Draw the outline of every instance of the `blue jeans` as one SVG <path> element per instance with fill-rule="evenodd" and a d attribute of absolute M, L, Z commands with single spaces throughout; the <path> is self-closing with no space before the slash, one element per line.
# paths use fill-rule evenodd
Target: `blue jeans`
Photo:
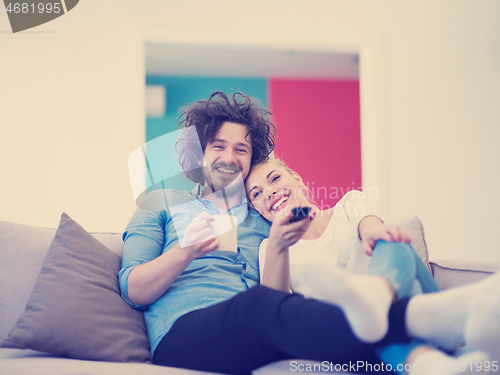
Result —
<path fill-rule="evenodd" d="M 396 299 L 399 299 L 413 296 L 417 294 L 438 292 L 440 290 L 431 273 L 415 252 L 411 245 L 402 243 L 393 242 L 379 241 L 375 247 L 371 259 L 367 274 L 378 275 L 385 277 L 390 282 L 396 294 Z M 391 344 L 378 350 L 379 357 L 383 362 L 392 366 L 392 370 L 400 374 L 405 374 L 404 366 L 407 358 L 411 351 L 417 347 L 426 344 L 418 340 L 413 340 L 407 343 L 403 343 Z"/>

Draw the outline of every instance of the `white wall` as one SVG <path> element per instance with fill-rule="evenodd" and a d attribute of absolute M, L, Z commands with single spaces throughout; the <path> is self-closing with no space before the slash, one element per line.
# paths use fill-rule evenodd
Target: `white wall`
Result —
<path fill-rule="evenodd" d="M 143 120 L 135 107 L 142 105 L 140 94 L 132 88 L 142 88 L 142 78 L 137 85 L 131 74 L 138 58 L 130 54 L 130 36 L 126 26 L 128 15 L 111 18 L 114 2 L 83 1 L 66 15 L 29 31 L 16 34 L 0 33 L 0 149 L 1 171 L 0 196 L 0 219 L 35 225 L 54 227 L 58 224 L 60 215 L 64 210 L 88 230 L 123 230 L 134 208 L 128 176 L 127 158 L 132 149 L 144 141 Z M 2 9 L 0 13 L 0 30 L 10 29 Z"/>
<path fill-rule="evenodd" d="M 495 142 L 499 139 L 500 101 L 500 27 L 497 22 L 500 6 L 498 0 L 434 0 L 399 2 L 394 1 L 352 0 L 264 0 L 247 2 L 221 1 L 85 0 L 66 15 L 28 32 L 16 34 L 0 33 L 0 129 L 1 149 L 0 219 L 53 227 L 64 210 L 87 229 L 122 231 L 134 209 L 127 173 L 127 156 L 143 142 L 142 89 L 143 79 L 142 40 L 199 43 L 338 51 L 361 51 L 361 61 L 364 185 L 380 187 L 383 210 L 390 220 L 417 214 L 423 220 L 432 259 L 447 258 L 500 260 L 500 253 L 494 235 L 499 224 L 500 197 L 497 193 L 500 151 Z M 5 14 L 0 14 L 0 31 L 9 30 Z"/>

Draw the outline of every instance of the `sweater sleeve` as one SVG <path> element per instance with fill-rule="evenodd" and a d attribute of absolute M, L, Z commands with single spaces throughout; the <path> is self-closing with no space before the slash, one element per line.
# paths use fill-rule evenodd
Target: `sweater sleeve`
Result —
<path fill-rule="evenodd" d="M 335 207 L 335 214 L 341 216 L 339 215 L 345 214 L 348 219 L 352 233 L 356 235 L 359 239 L 359 225 L 362 219 L 368 216 L 375 216 L 383 220 L 379 215 L 376 200 L 376 198 L 370 197 L 364 192 L 357 190 L 352 190 L 345 194 Z"/>
<path fill-rule="evenodd" d="M 143 208 L 138 208 L 132 217 L 123 235 L 124 245 L 124 250 L 121 268 L 118 274 L 119 282 L 122 298 L 131 306 L 135 309 L 144 310 L 147 306 L 136 305 L 131 302 L 128 296 L 128 277 L 132 269 L 141 264 L 146 263 L 156 258 L 161 255 L 165 241 L 165 231 L 166 211 L 161 204 L 154 204 L 150 201 L 149 207 Z M 158 200 L 158 198 L 155 194 L 151 194 L 150 200 Z"/>

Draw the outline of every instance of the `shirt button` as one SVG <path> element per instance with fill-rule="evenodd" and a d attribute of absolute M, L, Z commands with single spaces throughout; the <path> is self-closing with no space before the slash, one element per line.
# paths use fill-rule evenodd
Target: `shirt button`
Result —
<path fill-rule="evenodd" d="M 204 204 L 207 205 L 208 203 L 207 199 L 206 201 L 205 199 Z"/>

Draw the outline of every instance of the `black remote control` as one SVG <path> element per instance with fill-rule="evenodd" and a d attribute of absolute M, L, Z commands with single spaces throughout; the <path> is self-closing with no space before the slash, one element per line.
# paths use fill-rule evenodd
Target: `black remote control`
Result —
<path fill-rule="evenodd" d="M 293 215 L 289 222 L 291 223 L 294 222 L 301 220 L 307 217 L 309 214 L 311 210 L 311 207 L 309 207 L 305 206 L 307 207 L 296 207 L 292 209 L 292 215 Z"/>

